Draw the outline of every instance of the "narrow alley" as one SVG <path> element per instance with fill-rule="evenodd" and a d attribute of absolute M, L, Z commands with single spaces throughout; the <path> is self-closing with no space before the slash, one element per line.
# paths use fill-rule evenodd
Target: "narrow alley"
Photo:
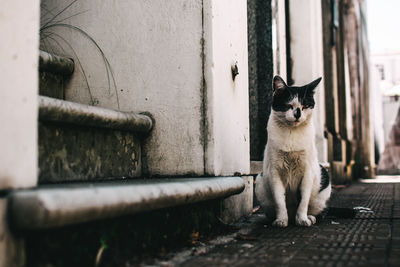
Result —
<path fill-rule="evenodd" d="M 238 223 L 238 230 L 233 234 L 215 239 L 206 244 L 202 244 L 169 256 L 168 260 L 159 260 L 156 265 L 169 266 L 393 266 L 400 266 L 400 176 L 382 176 L 375 179 L 363 180 L 343 189 L 339 188 L 333 193 L 330 203 L 330 209 L 318 223 L 310 228 L 299 227 L 291 225 L 286 229 L 275 228 L 265 224 L 265 216 L 259 211 Z"/>
<path fill-rule="evenodd" d="M 0 267 L 239 266 L 400 266 L 400 53 L 399 0 L 149 0 L 145 1 L 71 0 L 6 0 L 0 2 L 0 78 L 2 82 L 0 93 Z M 284 229 L 271 226 L 258 204 L 257 196 L 264 207 L 276 215 L 275 225 L 287 226 L 288 218 L 297 217 L 297 225 L 307 225 L 318 221 L 310 227 L 290 225 Z M 323 213 L 330 191 L 332 184 L 332 197 Z"/>

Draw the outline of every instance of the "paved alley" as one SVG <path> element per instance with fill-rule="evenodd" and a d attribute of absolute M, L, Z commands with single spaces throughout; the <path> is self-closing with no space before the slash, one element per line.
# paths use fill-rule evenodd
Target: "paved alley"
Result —
<path fill-rule="evenodd" d="M 165 261 L 160 261 L 156 264 L 167 266 L 308 266 L 400 266 L 400 182 L 400 178 L 385 177 L 380 179 L 361 181 L 346 188 L 338 189 L 333 193 L 330 203 L 330 211 L 311 228 L 293 226 L 283 229 L 275 228 L 265 224 L 265 216 L 259 211 L 248 218 L 237 224 L 238 230 L 231 235 L 222 237 L 175 254 Z"/>

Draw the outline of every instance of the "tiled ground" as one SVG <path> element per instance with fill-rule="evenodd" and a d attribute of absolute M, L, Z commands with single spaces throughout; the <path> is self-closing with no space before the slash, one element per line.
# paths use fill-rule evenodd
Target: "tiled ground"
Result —
<path fill-rule="evenodd" d="M 310 266 L 400 266 L 400 183 L 356 183 L 347 188 L 333 194 L 330 204 L 331 210 L 315 225 L 309 228 L 293 226 L 283 229 L 275 228 L 266 224 L 264 216 L 260 211 L 238 224 L 239 230 L 234 234 L 206 244 L 201 244 L 188 251 L 178 253 L 165 261 L 159 261 L 158 265 L 172 266 Z M 353 208 L 359 209 L 354 212 Z"/>

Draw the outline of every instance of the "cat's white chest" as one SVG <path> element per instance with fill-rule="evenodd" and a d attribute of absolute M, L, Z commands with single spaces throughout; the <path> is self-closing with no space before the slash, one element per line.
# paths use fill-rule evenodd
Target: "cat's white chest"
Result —
<path fill-rule="evenodd" d="M 291 152 L 306 151 L 312 148 L 309 146 L 313 144 L 314 137 L 312 132 L 308 129 L 291 130 L 287 129 L 274 129 L 274 131 L 270 131 L 271 135 L 271 140 L 274 146 L 280 150 L 287 152 Z"/>
<path fill-rule="evenodd" d="M 277 170 L 285 187 L 289 187 L 293 191 L 297 191 L 297 188 L 304 174 L 306 166 L 305 157 L 305 152 L 304 150 L 288 152 L 280 150 L 276 151 L 277 155 L 278 161 L 275 167 Z"/>

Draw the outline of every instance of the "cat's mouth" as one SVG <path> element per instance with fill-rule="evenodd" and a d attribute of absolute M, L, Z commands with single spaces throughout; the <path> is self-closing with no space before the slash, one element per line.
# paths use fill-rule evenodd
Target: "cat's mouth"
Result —
<path fill-rule="evenodd" d="M 298 126 L 301 122 L 301 120 L 300 122 L 297 118 L 296 120 L 291 122 L 291 125 L 294 126 Z"/>

